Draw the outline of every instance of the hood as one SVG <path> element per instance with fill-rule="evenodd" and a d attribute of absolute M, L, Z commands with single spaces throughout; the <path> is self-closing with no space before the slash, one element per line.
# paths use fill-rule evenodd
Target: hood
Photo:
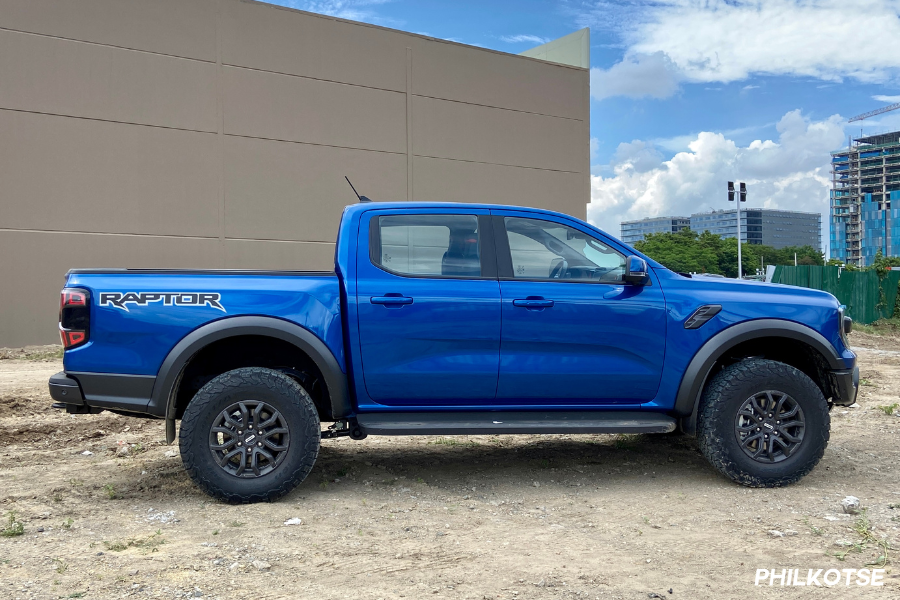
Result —
<path fill-rule="evenodd" d="M 704 296 L 716 296 L 744 302 L 791 302 L 837 309 L 840 304 L 832 294 L 824 291 L 778 283 L 771 283 L 723 278 L 701 277 L 686 277 L 665 269 L 665 271 L 655 271 L 665 285 L 666 280 L 687 291 L 691 290 Z"/>

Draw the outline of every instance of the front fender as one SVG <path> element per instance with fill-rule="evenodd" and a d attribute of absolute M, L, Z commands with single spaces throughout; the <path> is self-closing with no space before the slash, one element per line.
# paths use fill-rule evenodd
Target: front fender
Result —
<path fill-rule="evenodd" d="M 721 331 L 705 342 L 694 356 L 684 373 L 678 391 L 673 411 L 675 415 L 684 417 L 694 415 L 707 379 L 716 361 L 732 348 L 745 341 L 760 338 L 782 338 L 803 342 L 818 351 L 825 359 L 833 370 L 843 369 L 847 368 L 843 359 L 825 337 L 810 327 L 795 322 L 777 319 L 759 319 L 736 324 Z"/>

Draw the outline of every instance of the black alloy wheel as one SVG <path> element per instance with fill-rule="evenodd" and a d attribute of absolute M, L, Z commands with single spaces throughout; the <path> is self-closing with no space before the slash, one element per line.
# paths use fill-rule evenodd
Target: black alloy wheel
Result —
<path fill-rule="evenodd" d="M 209 447 L 218 465 L 228 473 L 237 477 L 251 478 L 264 476 L 279 466 L 286 458 L 290 445 L 290 434 L 287 422 L 278 410 L 265 402 L 251 399 L 235 403 L 223 410 L 213 422 L 209 437 Z"/>
<path fill-rule="evenodd" d="M 763 463 L 776 463 L 786 460 L 802 444 L 806 426 L 804 412 L 796 400 L 786 393 L 772 390 L 767 390 L 753 395 L 746 400 L 739 410 L 735 422 L 735 433 L 743 451 L 753 460 Z"/>

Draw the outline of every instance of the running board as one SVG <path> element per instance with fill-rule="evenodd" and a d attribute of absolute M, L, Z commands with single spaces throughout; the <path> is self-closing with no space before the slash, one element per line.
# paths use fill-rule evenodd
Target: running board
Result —
<path fill-rule="evenodd" d="M 676 430 L 676 420 L 664 414 L 633 411 L 576 411 L 561 412 L 541 411 L 534 412 L 516 411 L 512 412 L 456 412 L 376 413 L 358 414 L 357 420 L 362 432 L 369 435 L 471 435 L 494 434 L 602 434 L 667 433 Z"/>

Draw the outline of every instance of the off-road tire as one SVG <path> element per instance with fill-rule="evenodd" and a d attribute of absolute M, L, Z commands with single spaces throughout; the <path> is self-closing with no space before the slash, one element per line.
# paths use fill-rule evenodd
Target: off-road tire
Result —
<path fill-rule="evenodd" d="M 303 481 L 313 468 L 320 446 L 320 422 L 313 401 L 300 384 L 283 373 L 265 368 L 250 367 L 229 371 L 213 379 L 200 389 L 186 408 L 181 423 L 179 443 L 183 464 L 190 477 L 205 492 L 216 499 L 235 504 L 272 501 L 288 493 Z M 271 472 L 252 478 L 243 478 L 232 475 L 217 463 L 210 448 L 210 430 L 222 411 L 242 400 L 262 401 L 278 410 L 289 430 L 290 441 L 283 460 Z"/>
<path fill-rule="evenodd" d="M 818 387 L 806 374 L 787 364 L 765 359 L 747 359 L 731 365 L 716 374 L 703 393 L 699 406 L 698 425 L 698 441 L 701 452 L 714 467 L 724 475 L 736 482 L 749 487 L 778 487 L 797 482 L 814 468 L 823 455 L 829 440 L 830 419 L 827 401 Z M 735 429 L 738 412 L 747 400 L 754 395 L 769 390 L 776 390 L 790 395 L 802 411 L 805 422 L 804 434 L 801 441 L 788 457 L 774 463 L 760 463 L 748 456 L 742 448 Z"/>

